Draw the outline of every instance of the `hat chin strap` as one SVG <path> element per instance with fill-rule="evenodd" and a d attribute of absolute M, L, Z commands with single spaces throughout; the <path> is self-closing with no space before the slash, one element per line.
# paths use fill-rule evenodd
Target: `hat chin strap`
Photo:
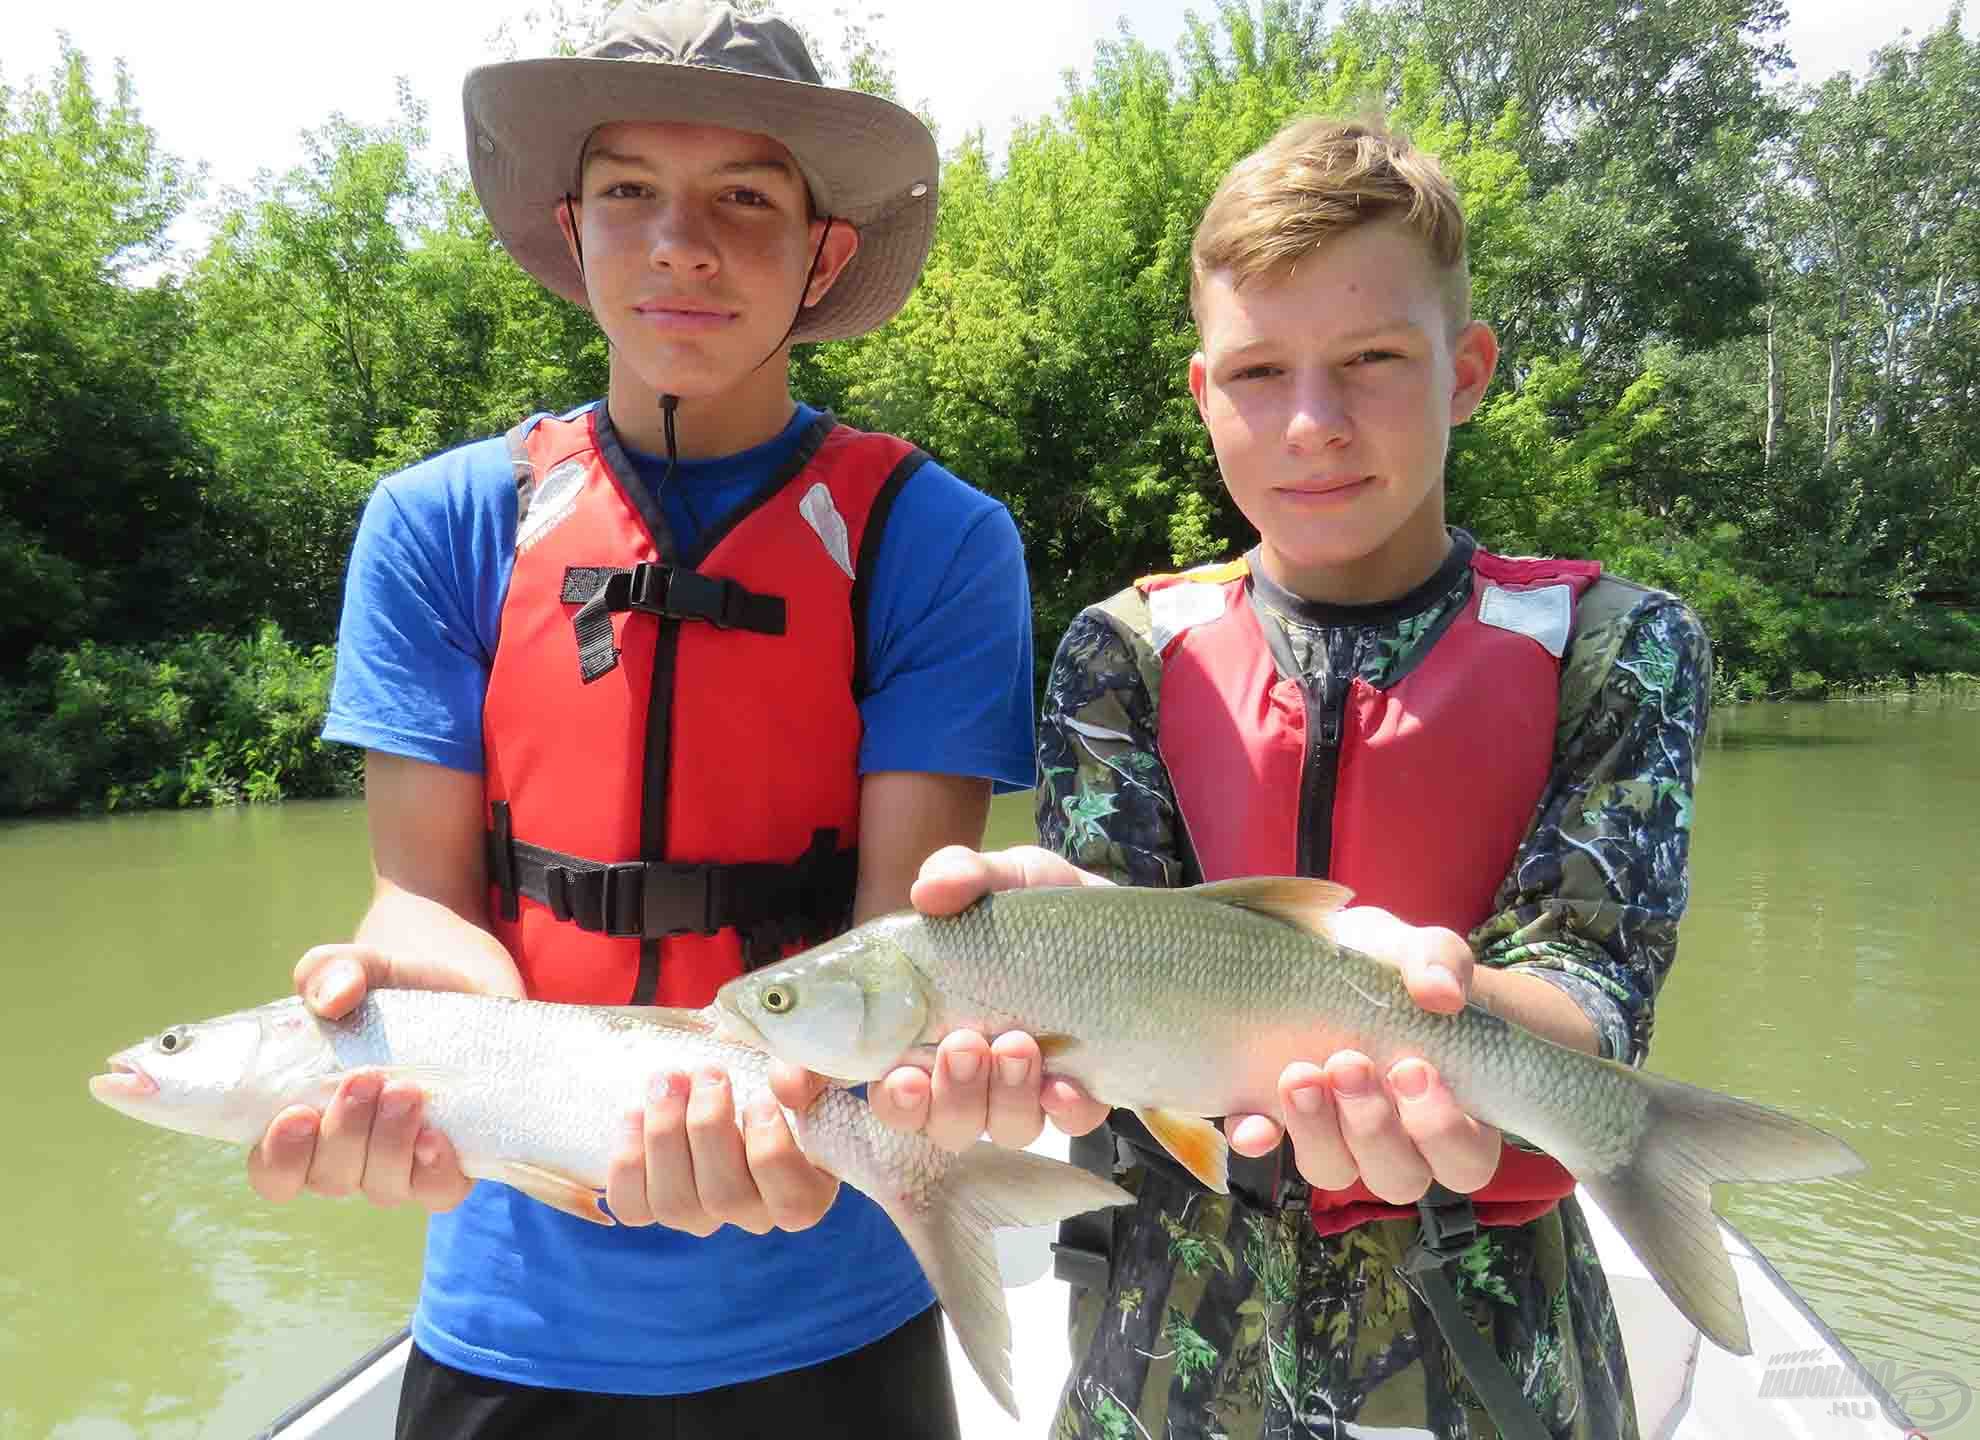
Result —
<path fill-rule="evenodd" d="M 754 374 L 779 353 L 789 341 L 804 312 L 805 300 L 837 217 L 827 215 L 825 228 L 806 275 L 795 312 L 785 334 L 749 373 Z M 656 500 L 664 494 L 667 486 L 674 476 L 678 463 L 675 416 L 680 402 L 678 394 L 662 392 L 659 396 L 668 466 L 656 491 Z M 705 528 L 684 491 L 682 497 L 698 530 Z M 582 257 L 580 252 L 579 264 L 582 277 Z"/>

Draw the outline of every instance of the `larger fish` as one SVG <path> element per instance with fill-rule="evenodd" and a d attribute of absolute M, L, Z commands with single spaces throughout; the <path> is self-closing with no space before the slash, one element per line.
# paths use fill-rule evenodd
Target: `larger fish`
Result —
<path fill-rule="evenodd" d="M 150 1125 L 248 1144 L 289 1104 L 326 1105 L 343 1077 L 359 1070 L 413 1079 L 426 1091 L 426 1119 L 451 1140 L 467 1175 L 503 1182 L 580 1219 L 612 1225 L 599 1197 L 628 1103 L 658 1071 L 719 1067 L 729 1074 L 738 1112 L 768 1091 L 770 1056 L 717 1039 L 701 1012 L 571 1006 L 411 990 L 378 990 L 342 1021 L 320 1021 L 295 998 L 173 1029 L 110 1057 L 111 1071 L 90 1080 L 94 1098 Z M 994 1228 L 1044 1224 L 1131 1198 L 1117 1187 L 1062 1161 L 981 1143 L 958 1155 L 880 1124 L 859 1097 L 828 1088 L 801 1115 L 785 1111 L 807 1156 L 880 1204 L 918 1259 L 985 1388 L 1015 1417 L 1009 1353 L 1010 1331 L 991 1239 Z"/>
<path fill-rule="evenodd" d="M 728 983 L 717 996 L 728 1032 L 815 1071 L 849 1081 L 873 1079 L 957 1029 L 1031 1031 L 1053 1071 L 1078 1081 L 1097 1099 L 1133 1110 L 1175 1158 L 1216 1191 L 1227 1189 L 1227 1144 L 1208 1116 L 1279 1113 L 1277 1082 L 1286 1064 L 1354 1048 L 1383 1070 L 1407 1056 L 1430 1062 L 1466 1112 L 1546 1150 L 1584 1183 L 1684 1315 L 1727 1351 L 1750 1353 L 1740 1294 L 1710 1209 L 1712 1181 L 1793 1181 L 1848 1173 L 1863 1164 L 1847 1145 L 1787 1115 L 1556 1045 L 1473 1004 L 1453 1015 L 1429 1013 L 1412 1002 L 1396 969 L 1330 941 L 1323 920 L 1350 897 L 1328 881 L 1271 877 L 1228 881 L 1186 889 L 1042 888 L 992 895 L 955 917 L 884 916 L 806 952 Z"/>

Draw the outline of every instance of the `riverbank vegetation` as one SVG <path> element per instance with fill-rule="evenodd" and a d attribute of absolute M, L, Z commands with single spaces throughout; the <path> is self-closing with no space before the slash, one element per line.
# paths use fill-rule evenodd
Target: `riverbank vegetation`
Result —
<path fill-rule="evenodd" d="M 922 283 L 902 315 L 872 337 L 798 352 L 798 393 L 858 424 L 904 433 L 1010 506 L 1028 541 L 1042 665 L 1071 614 L 1134 576 L 1228 555 L 1248 543 L 1186 392 L 1188 247 L 1195 220 L 1221 173 L 1295 113 L 1386 110 L 1454 174 L 1471 215 L 1475 304 L 1506 350 L 1493 395 L 1453 444 L 1450 515 L 1498 550 L 1584 554 L 1690 599 L 1712 630 L 1726 697 L 1810 696 L 1980 669 L 1980 95 L 1980 51 L 1959 20 L 1877 51 L 1859 72 L 1799 84 L 1783 51 L 1778 0 L 1572 0 L 1540 10 L 1508 0 L 1395 0 L 1324 17 L 1316 0 L 1223 0 L 1167 55 L 1126 36 L 1103 45 L 1058 106 L 992 155 L 978 134 L 946 138 L 939 235 Z M 375 480 L 427 454 L 602 394 L 606 351 L 584 314 L 544 293 L 496 248 L 460 165 L 425 165 L 426 117 L 408 95 L 396 124 L 368 129 L 334 117 L 303 138 L 296 168 L 219 199 L 196 253 L 174 250 L 168 229 L 202 200 L 200 174 L 161 149 L 141 114 L 138 78 L 68 51 L 46 77 L 0 77 L 0 494 L 0 812 L 272 798 L 348 788 L 354 763 L 314 741 L 327 691 L 345 551 Z M 839 73 L 888 94 L 895 85 L 880 24 L 854 28 Z"/>

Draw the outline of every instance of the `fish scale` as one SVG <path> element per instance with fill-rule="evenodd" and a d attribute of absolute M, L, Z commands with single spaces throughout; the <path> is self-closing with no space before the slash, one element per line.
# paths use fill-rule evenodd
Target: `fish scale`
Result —
<path fill-rule="evenodd" d="M 1383 1074 L 1405 1057 L 1427 1061 L 1466 1112 L 1545 1151 L 1585 1184 L 1680 1310 L 1727 1351 L 1747 1353 L 1746 1320 L 1710 1207 L 1713 1181 L 1792 1181 L 1846 1174 L 1863 1163 L 1848 1146 L 1785 1114 L 1560 1046 L 1472 1003 L 1454 1014 L 1432 1014 L 1413 1003 L 1397 969 L 1332 940 L 1325 920 L 1350 897 L 1330 882 L 1290 877 L 1251 877 L 1174 890 L 1104 886 L 1023 889 L 987 896 L 956 916 L 891 915 L 725 985 L 716 1000 L 733 1033 L 791 1061 L 848 1081 L 875 1079 L 960 1030 L 1034 1035 L 1050 1072 L 1078 1081 L 1093 1098 L 1133 1111 L 1175 1159 L 1213 1190 L 1227 1189 L 1228 1144 L 1207 1118 L 1251 1113 L 1279 1118 L 1278 1081 L 1287 1065 L 1358 1050 Z"/>

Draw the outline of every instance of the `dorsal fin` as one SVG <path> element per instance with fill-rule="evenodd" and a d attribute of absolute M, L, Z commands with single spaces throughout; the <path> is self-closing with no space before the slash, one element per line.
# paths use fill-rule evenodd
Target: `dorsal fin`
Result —
<path fill-rule="evenodd" d="M 1188 887 L 1183 893 L 1262 914 L 1317 935 L 1324 935 L 1323 922 L 1327 916 L 1351 903 L 1353 892 L 1346 887 L 1326 880 L 1289 876 L 1249 876 Z"/>

